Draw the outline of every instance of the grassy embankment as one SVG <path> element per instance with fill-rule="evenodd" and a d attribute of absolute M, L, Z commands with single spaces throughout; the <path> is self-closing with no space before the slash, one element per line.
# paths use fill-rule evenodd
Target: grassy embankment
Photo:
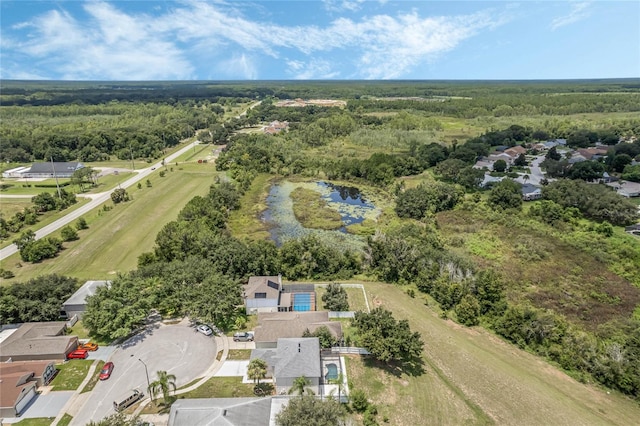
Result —
<path fill-rule="evenodd" d="M 622 395 L 578 382 L 539 358 L 515 347 L 480 328 L 465 328 L 449 320 L 440 320 L 438 309 L 426 307 L 424 297 L 409 298 L 398 286 L 378 283 L 366 283 L 368 296 L 375 306 L 381 306 L 392 311 L 396 318 L 409 320 L 412 329 L 420 333 L 425 343 L 425 356 L 424 373 L 420 375 L 402 374 L 398 376 L 375 364 L 358 358 L 348 359 L 348 377 L 354 388 L 363 389 L 378 407 L 380 419 L 387 415 L 393 425 L 438 424 L 545 424 L 564 425 L 587 424 L 633 424 L 640 415 L 640 406 Z"/>
<path fill-rule="evenodd" d="M 253 240 L 268 239 L 270 235 L 268 230 L 268 226 L 260 218 L 261 213 L 267 209 L 266 201 L 270 187 L 274 180 L 273 176 L 266 174 L 259 174 L 254 180 L 251 186 L 241 198 L 241 206 L 239 210 L 231 212 L 227 223 L 227 227 L 235 237 L 242 239 L 246 238 Z"/>
<path fill-rule="evenodd" d="M 153 187 L 146 187 L 144 181 L 141 190 L 134 187 L 127 189 L 133 200 L 117 205 L 110 210 L 96 209 L 85 216 L 90 229 L 80 232 L 80 240 L 65 244 L 65 249 L 54 259 L 46 260 L 38 264 L 22 263 L 22 268 L 12 268 L 16 263 L 20 262 L 19 253 L 4 261 L 17 276 L 13 279 L 4 282 L 24 281 L 39 275 L 55 273 L 68 275 L 81 279 L 106 279 L 113 278 L 117 272 L 124 272 L 135 269 L 138 255 L 153 248 L 157 234 L 165 224 L 175 219 L 182 208 L 193 196 L 206 194 L 210 185 L 214 182 L 215 171 L 213 163 L 206 164 L 181 164 L 161 179 L 157 172 L 149 177 Z M 105 205 L 113 206 L 113 202 L 109 201 Z"/>

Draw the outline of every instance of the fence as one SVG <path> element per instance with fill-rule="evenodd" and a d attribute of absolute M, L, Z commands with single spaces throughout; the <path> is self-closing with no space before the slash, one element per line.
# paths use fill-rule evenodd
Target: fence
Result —
<path fill-rule="evenodd" d="M 331 349 L 331 353 L 334 354 L 345 354 L 366 355 L 370 355 L 370 352 L 364 348 L 354 347 L 332 347 Z"/>

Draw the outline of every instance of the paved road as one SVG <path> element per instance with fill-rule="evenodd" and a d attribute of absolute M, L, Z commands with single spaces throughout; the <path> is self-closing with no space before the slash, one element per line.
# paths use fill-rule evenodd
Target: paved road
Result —
<path fill-rule="evenodd" d="M 114 414 L 113 401 L 122 399 L 131 393 L 131 390 L 137 388 L 147 395 L 147 382 L 144 361 L 151 382 L 157 379 L 156 372 L 161 370 L 175 375 L 177 387 L 183 386 L 197 378 L 204 376 L 216 359 L 217 349 L 214 337 L 197 332 L 186 323 L 167 325 L 157 323 L 150 326 L 146 332 L 135 336 L 118 347 L 109 360 L 113 362 L 115 367 L 111 377 L 107 380 L 98 382 L 92 392 L 83 399 L 76 401 L 75 405 L 81 405 L 69 408 L 69 414 L 74 415 L 70 426 L 81 426 L 91 421 L 98 421 L 109 415 Z"/>
<path fill-rule="evenodd" d="M 79 218 L 110 199 L 112 190 L 96 194 L 92 194 L 91 201 L 50 224 L 43 227 L 35 232 L 37 240 L 52 233 Z M 158 162 L 145 169 L 136 170 L 137 174 L 119 185 L 125 189 L 134 185 L 154 172 L 154 170 L 162 166 L 162 162 Z M 165 157 L 165 162 L 170 163 L 181 155 L 194 147 L 197 143 L 197 141 L 182 148 L 169 156 Z M 0 250 L 0 260 L 3 260 L 18 252 L 16 245 L 12 244 Z"/>

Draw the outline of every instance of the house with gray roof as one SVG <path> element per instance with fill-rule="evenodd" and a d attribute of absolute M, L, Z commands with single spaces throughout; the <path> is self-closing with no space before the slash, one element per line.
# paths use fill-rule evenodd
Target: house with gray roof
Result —
<path fill-rule="evenodd" d="M 73 176 L 74 172 L 85 167 L 81 162 L 41 162 L 39 163 L 33 163 L 29 171 L 22 173 L 22 177 L 27 178 L 69 178 Z"/>
<path fill-rule="evenodd" d="M 269 426 L 272 413 L 272 398 L 218 398 L 196 399 L 179 399 L 172 404 L 168 422 L 168 426 Z"/>
<path fill-rule="evenodd" d="M 342 327 L 340 321 L 331 321 L 329 318 L 329 313 L 325 311 L 308 311 L 304 312 L 290 312 L 258 313 L 258 324 L 255 328 L 254 333 L 254 340 L 256 348 L 276 348 L 279 340 L 283 338 L 300 338 L 306 330 L 312 333 L 321 327 L 325 326 L 338 341 L 342 338 Z"/>
<path fill-rule="evenodd" d="M 311 337 L 313 338 L 284 338 L 278 339 L 277 348 L 273 349 L 256 349 L 252 351 L 251 359 L 259 358 L 264 360 L 268 366 L 268 371 L 273 379 L 277 394 L 288 393 L 292 386 L 295 379 L 303 376 L 308 379 L 309 384 L 308 388 L 317 394 L 318 393 L 322 375 L 319 338 Z"/>
<path fill-rule="evenodd" d="M 529 201 L 536 200 L 542 198 L 542 188 L 528 183 L 526 183 L 521 186 L 521 192 L 523 201 Z"/>
<path fill-rule="evenodd" d="M 110 281 L 87 281 L 68 299 L 63 304 L 62 310 L 67 314 L 67 318 L 71 318 L 75 315 L 78 315 L 78 318 L 81 318 L 87 306 L 87 297 L 94 295 L 99 287 L 110 284 Z"/>
<path fill-rule="evenodd" d="M 5 334 L 0 342 L 0 362 L 10 361 L 51 360 L 62 360 L 66 359 L 66 355 L 77 348 L 78 344 L 78 336 L 66 335 L 66 322 L 36 322 L 34 323 L 25 323 L 14 329 L 4 328 L 1 332 Z"/>

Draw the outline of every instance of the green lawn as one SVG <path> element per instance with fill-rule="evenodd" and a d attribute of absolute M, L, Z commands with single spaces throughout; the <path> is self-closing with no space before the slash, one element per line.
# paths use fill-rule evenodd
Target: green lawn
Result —
<path fill-rule="evenodd" d="M 226 398 L 249 397 L 254 397 L 253 388 L 253 384 L 244 384 L 241 377 L 213 377 L 196 389 L 187 393 L 179 395 L 179 399 L 186 398 Z"/>
<path fill-rule="evenodd" d="M 58 423 L 57 425 L 60 426 L 68 426 L 73 418 L 74 417 L 67 413 L 65 413 Z"/>
<path fill-rule="evenodd" d="M 14 423 L 14 425 L 19 426 L 50 426 L 55 418 L 53 417 L 49 417 L 51 418 L 27 418 L 20 421 L 16 423 Z M 64 425 L 64 423 L 58 423 L 58 425 Z"/>
<path fill-rule="evenodd" d="M 99 378 L 102 368 L 105 363 L 104 361 L 100 360 L 97 364 L 93 375 L 90 380 L 85 386 L 80 393 L 91 392 L 99 380 Z"/>
<path fill-rule="evenodd" d="M 251 350 L 247 349 L 230 349 L 227 356 L 226 360 L 250 360 Z"/>
<path fill-rule="evenodd" d="M 64 244 L 65 248 L 55 259 L 50 259 L 38 264 L 23 263 L 21 268 L 11 268 L 20 261 L 18 253 L 3 262 L 17 275 L 13 280 L 24 281 L 39 275 L 55 273 L 68 275 L 81 279 L 106 279 L 113 278 L 117 272 L 125 272 L 135 268 L 140 254 L 153 248 L 156 236 L 163 226 L 176 218 L 179 212 L 188 201 L 196 195 L 206 194 L 216 175 L 214 164 L 190 164 L 181 166 L 182 171 L 174 167 L 174 172 L 168 172 L 163 179 L 156 175 L 149 178 L 153 186 L 149 188 L 143 183 L 141 190 L 134 187 L 127 189 L 133 200 L 115 206 L 110 212 L 97 209 L 85 216 L 90 229 L 80 232 L 80 240 Z M 110 200 L 106 205 L 114 206 Z"/>
<path fill-rule="evenodd" d="M 365 296 L 363 292 L 360 288 L 351 288 L 343 287 L 346 291 L 349 304 L 349 310 L 354 311 L 367 311 L 367 306 L 365 300 Z M 326 310 L 326 309 L 322 300 L 322 296 L 326 293 L 326 287 L 316 286 L 315 290 L 317 299 L 318 310 Z"/>
<path fill-rule="evenodd" d="M 75 325 L 68 330 L 68 334 L 77 336 L 80 339 L 89 339 L 100 346 L 106 346 L 111 342 L 103 341 L 94 338 L 93 336 L 89 336 L 89 331 L 83 326 L 82 320 L 78 320 Z"/>
<path fill-rule="evenodd" d="M 56 365 L 56 367 L 59 371 L 58 373 L 51 383 L 52 389 L 55 391 L 72 390 L 76 390 L 80 385 L 87 375 L 90 367 L 93 364 L 94 360 L 88 359 L 80 360 L 82 359 L 74 359 L 61 364 Z"/>
<path fill-rule="evenodd" d="M 421 334 L 425 343 L 424 372 L 418 376 L 405 373 L 397 375 L 381 366 L 367 363 L 358 357 L 348 359 L 347 373 L 353 388 L 362 388 L 379 408 L 379 419 L 388 416 L 392 425 L 434 424 L 550 424 L 559 425 L 588 424 L 635 424 L 640 416 L 640 405 L 615 392 L 580 383 L 544 361 L 500 339 L 483 329 L 463 327 L 451 321 L 440 319 L 437 309 L 425 306 L 425 298 L 418 293 L 414 299 L 407 296 L 402 288 L 388 284 L 365 283 L 371 306 L 381 306 L 392 311 L 397 319 L 409 319 L 411 328 Z"/>

